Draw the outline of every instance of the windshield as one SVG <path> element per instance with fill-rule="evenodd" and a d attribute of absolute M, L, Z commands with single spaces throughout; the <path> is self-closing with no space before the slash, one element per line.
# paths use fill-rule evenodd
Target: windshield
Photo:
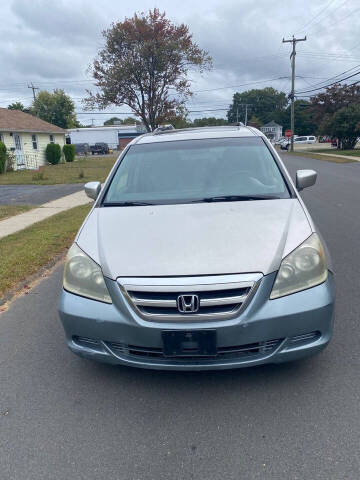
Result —
<path fill-rule="evenodd" d="M 112 180 L 103 202 L 104 205 L 185 203 L 200 201 L 228 201 L 281 198 L 289 198 L 289 192 L 278 167 L 268 148 L 261 138 L 224 138 L 220 139 L 209 139 L 174 141 L 139 144 L 130 147 L 121 162 Z"/>

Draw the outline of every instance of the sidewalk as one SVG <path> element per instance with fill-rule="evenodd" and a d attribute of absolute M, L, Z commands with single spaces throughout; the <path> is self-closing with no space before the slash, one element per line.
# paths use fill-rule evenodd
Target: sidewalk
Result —
<path fill-rule="evenodd" d="M 306 153 L 310 154 L 314 154 L 324 156 L 330 156 L 334 158 L 338 158 L 336 157 L 347 159 L 354 161 L 360 161 L 360 157 L 347 155 L 343 155 L 327 153 L 323 153 L 317 152 L 307 151 Z"/>
<path fill-rule="evenodd" d="M 44 204 L 40 207 L 33 209 L 29 211 L 9 218 L 4 220 L 0 221 L 0 238 L 10 235 L 26 228 L 33 224 L 41 221 L 63 211 L 85 204 L 92 202 L 92 200 L 88 198 L 83 190 L 49 202 Z"/>

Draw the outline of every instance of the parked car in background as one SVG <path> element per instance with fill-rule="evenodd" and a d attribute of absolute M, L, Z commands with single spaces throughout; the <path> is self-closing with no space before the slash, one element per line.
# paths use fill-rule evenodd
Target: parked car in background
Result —
<path fill-rule="evenodd" d="M 314 136 L 297 136 L 295 137 L 294 138 L 294 144 L 312 144 L 316 142 L 316 137 Z M 280 148 L 283 150 L 289 150 L 289 149 L 291 142 L 290 138 L 285 138 L 287 139 L 282 140 L 280 144 Z"/>
<path fill-rule="evenodd" d="M 284 150 L 288 150 L 290 144 L 290 140 L 289 138 L 285 138 L 278 144 L 280 145 L 280 149 Z"/>
<path fill-rule="evenodd" d="M 294 139 L 294 143 L 301 144 L 312 144 L 316 142 L 316 137 L 314 136 L 296 136 Z"/>
<path fill-rule="evenodd" d="M 109 147 L 107 143 L 102 142 L 98 142 L 93 145 L 90 146 L 90 150 L 92 155 L 97 154 L 108 154 L 109 152 Z"/>
<path fill-rule="evenodd" d="M 88 143 L 75 143 L 74 145 L 75 149 L 75 153 L 78 155 L 87 155 L 90 151 L 90 147 Z"/>
<path fill-rule="evenodd" d="M 59 309 L 69 348 L 80 356 L 109 363 L 157 369 L 190 370 L 234 368 L 301 359 L 324 349 L 331 339 L 334 307 L 334 275 L 325 245 L 298 192 L 315 184 L 317 173 L 312 170 L 298 170 L 294 184 L 276 151 L 263 134 L 254 128 L 242 126 L 225 126 L 153 132 L 134 139 L 119 157 L 103 188 L 99 182 L 86 183 L 85 191 L 95 202 L 67 255 Z"/>

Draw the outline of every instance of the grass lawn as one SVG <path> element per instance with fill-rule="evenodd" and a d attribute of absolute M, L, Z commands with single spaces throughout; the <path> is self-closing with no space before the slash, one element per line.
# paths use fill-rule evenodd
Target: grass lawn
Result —
<path fill-rule="evenodd" d="M 23 213 L 33 208 L 35 208 L 35 206 L 31 205 L 0 205 L 0 220 L 3 220 L 10 217 L 18 214 Z"/>
<path fill-rule="evenodd" d="M 71 163 L 63 163 L 56 165 L 48 165 L 41 168 L 41 171 L 27 170 L 21 170 L 0 175 L 0 185 L 29 184 L 45 185 L 56 184 L 83 183 L 90 181 L 97 181 L 104 182 L 118 155 L 108 155 L 106 156 L 100 156 L 80 157 Z"/>
<path fill-rule="evenodd" d="M 19 232 L 0 239 L 0 298 L 12 289 L 25 280 L 31 275 L 35 274 L 42 266 L 45 266 L 58 255 L 65 251 L 72 243 L 75 235 L 81 224 L 91 207 L 91 205 L 82 205 L 57 214 L 47 219 L 37 223 Z"/>
<path fill-rule="evenodd" d="M 360 149 L 345 150 L 329 149 L 314 149 L 310 151 L 312 152 L 321 153 L 327 153 L 333 155 L 340 155 L 351 156 L 360 157 Z"/>

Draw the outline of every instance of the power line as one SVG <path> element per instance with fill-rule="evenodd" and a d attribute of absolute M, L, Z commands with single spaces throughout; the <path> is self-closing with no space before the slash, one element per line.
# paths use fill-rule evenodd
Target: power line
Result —
<path fill-rule="evenodd" d="M 315 84 L 310 85 L 310 87 L 316 87 L 322 85 L 320 84 L 325 84 L 330 81 L 335 80 L 336 78 L 348 73 L 353 70 L 359 67 L 360 67 L 360 64 L 349 69 L 334 76 L 327 78 L 320 82 L 316 82 Z"/>
<path fill-rule="evenodd" d="M 316 88 L 313 89 L 300 92 L 296 92 L 296 94 L 309 93 L 315 91 L 320 90 L 324 88 L 327 88 L 335 84 L 336 84 L 360 74 L 360 70 L 357 72 L 356 72 L 353 74 L 338 80 L 329 84 Z"/>
<path fill-rule="evenodd" d="M 262 80 L 254 81 L 238 85 L 235 85 L 222 87 L 207 89 L 194 91 L 193 93 L 197 93 L 208 92 L 212 91 L 228 89 L 233 88 L 237 88 L 250 85 L 267 82 L 279 80 L 286 78 L 290 78 L 289 77 L 281 76 L 283 77 L 278 77 L 270 79 L 266 79 Z"/>
<path fill-rule="evenodd" d="M 320 29 L 321 27 L 322 29 L 321 24 L 323 20 L 328 18 L 333 12 L 334 14 L 334 10 L 329 11 L 331 12 L 327 12 L 327 14 L 323 18 L 316 22 L 309 28 L 308 27 L 308 32 L 312 30 L 312 28 L 320 25 Z M 340 11 L 338 10 L 343 7 L 349 0 L 344 0 L 337 8 L 336 6 L 336 11 Z"/>
<path fill-rule="evenodd" d="M 311 20 L 303 25 L 298 31 L 299 32 L 303 32 L 305 28 L 309 27 L 314 20 L 315 20 L 331 6 L 335 1 L 336 0 L 330 0 L 325 7 L 320 10 Z"/>
<path fill-rule="evenodd" d="M 360 7 L 350 12 L 344 17 L 340 19 L 325 26 L 324 25 L 319 28 L 313 32 L 311 33 L 316 33 L 326 27 L 327 28 L 338 25 L 348 18 L 356 13 L 360 10 Z M 341 5 L 341 6 L 348 1 L 348 0 Z"/>

